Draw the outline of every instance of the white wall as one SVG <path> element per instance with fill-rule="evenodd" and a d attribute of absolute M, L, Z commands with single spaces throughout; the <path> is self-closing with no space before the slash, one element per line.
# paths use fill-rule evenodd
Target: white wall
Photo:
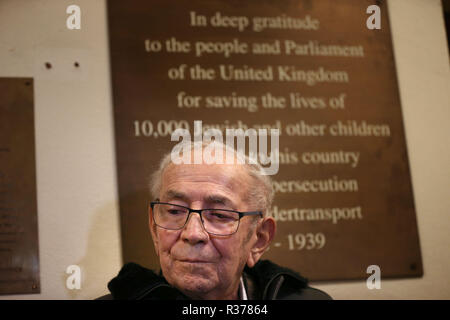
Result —
<path fill-rule="evenodd" d="M 107 291 L 106 284 L 118 271 L 121 265 L 121 254 L 117 188 L 116 184 L 112 105 L 110 82 L 105 1 L 27 0 L 1 0 L 0 5 L 0 77 L 34 77 L 35 91 L 35 116 L 39 245 L 41 277 L 41 295 L 11 296 L 2 298 L 54 298 L 58 299 L 93 298 Z M 74 2 L 82 7 L 82 30 L 72 32 L 66 28 L 66 7 Z M 83 273 L 82 290 L 68 290 L 65 285 L 66 267 L 73 264 L 80 265 Z M 52 69 L 47 70 L 44 65 L 48 60 L 52 65 Z M 73 67 L 75 61 L 79 62 L 80 68 Z"/>
<path fill-rule="evenodd" d="M 121 266 L 120 233 L 114 147 L 113 124 L 107 35 L 106 6 L 104 0 L 0 0 L 0 77 L 35 77 L 35 113 L 41 294 L 1 296 L 2 299 L 90 299 L 107 292 L 106 283 L 116 275 Z M 414 192 L 424 266 L 424 278 L 382 280 L 382 290 L 368 290 L 364 281 L 348 281 L 313 284 L 339 299 L 450 299 L 450 284 L 447 273 L 450 268 L 450 134 L 450 83 L 449 60 L 440 0 L 389 0 L 390 17 Z M 77 264 L 83 269 L 82 290 L 68 290 L 65 285 L 67 265 Z M 77 3 L 82 9 L 82 30 L 71 31 L 66 28 L 66 6 Z M 54 66 L 49 71 L 44 67 L 46 61 Z M 80 68 L 73 67 L 75 61 L 79 62 Z"/>

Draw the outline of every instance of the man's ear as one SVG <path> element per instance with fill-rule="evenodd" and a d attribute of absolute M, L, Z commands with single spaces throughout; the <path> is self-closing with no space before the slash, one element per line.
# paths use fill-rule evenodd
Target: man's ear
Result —
<path fill-rule="evenodd" d="M 159 252 L 158 247 L 159 249 L 159 244 L 156 232 L 156 228 L 157 228 L 156 224 L 154 223 L 153 216 L 153 211 L 150 205 L 149 204 L 148 211 L 148 219 L 149 227 L 154 245 L 154 248 L 157 256 L 159 256 Z"/>
<path fill-rule="evenodd" d="M 256 241 L 252 247 L 247 261 L 247 265 L 251 268 L 255 265 L 266 250 L 273 239 L 275 235 L 276 231 L 276 224 L 275 220 L 271 217 L 265 217 L 262 221 L 257 224 L 255 235 L 256 237 Z"/>

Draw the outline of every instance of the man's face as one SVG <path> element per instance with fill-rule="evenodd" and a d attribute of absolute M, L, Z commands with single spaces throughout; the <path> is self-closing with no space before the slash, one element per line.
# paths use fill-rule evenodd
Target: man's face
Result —
<path fill-rule="evenodd" d="M 245 217 L 241 219 L 238 231 L 233 235 L 221 237 L 208 234 L 203 228 L 199 214 L 191 213 L 188 222 L 182 230 L 168 230 L 155 226 L 150 216 L 151 231 L 164 276 L 168 282 L 193 298 L 220 299 L 236 299 L 237 290 L 241 273 L 249 257 L 251 246 L 256 240 L 254 236 L 248 236 L 251 230 L 252 217 Z M 251 211 L 258 208 L 250 208 L 247 199 L 249 183 L 249 177 L 242 165 L 208 165 L 204 164 L 192 165 L 171 165 L 164 171 L 162 186 L 160 194 L 160 201 L 186 206 L 193 209 L 220 208 L 241 211 Z"/>

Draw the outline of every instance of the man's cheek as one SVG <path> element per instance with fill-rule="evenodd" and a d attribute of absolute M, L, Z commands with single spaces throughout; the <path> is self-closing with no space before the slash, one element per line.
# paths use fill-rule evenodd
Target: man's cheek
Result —
<path fill-rule="evenodd" d="M 170 253 L 171 248 L 174 246 L 178 238 L 178 237 L 177 233 L 163 230 L 159 234 L 159 244 L 160 252 L 165 252 Z"/>
<path fill-rule="evenodd" d="M 215 265 L 216 269 L 219 274 L 228 272 L 227 268 L 231 267 L 235 259 L 236 255 L 239 255 L 240 248 L 237 243 L 235 243 L 232 241 L 227 241 L 222 239 L 222 241 L 216 241 L 214 244 L 215 249 L 216 249 L 220 257 Z"/>

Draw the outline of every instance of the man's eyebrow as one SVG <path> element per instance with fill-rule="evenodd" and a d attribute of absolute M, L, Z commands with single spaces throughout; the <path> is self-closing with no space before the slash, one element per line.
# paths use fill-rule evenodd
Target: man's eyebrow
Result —
<path fill-rule="evenodd" d="M 233 202 L 228 198 L 220 195 L 210 195 L 204 198 L 204 199 L 207 203 L 220 204 L 234 208 Z"/>
<path fill-rule="evenodd" d="M 165 197 L 166 197 L 169 199 L 175 199 L 185 201 L 189 200 L 188 199 L 187 195 L 181 192 L 173 190 L 169 190 L 165 193 Z"/>
<path fill-rule="evenodd" d="M 215 204 L 220 204 L 229 207 L 234 210 L 235 208 L 233 201 L 232 201 L 228 198 L 224 196 L 216 194 L 212 194 L 205 197 L 203 200 L 204 201 L 208 203 Z M 189 202 L 189 198 L 185 193 L 178 191 L 173 190 L 169 190 L 164 194 L 164 198 L 169 200 L 167 201 L 174 200 L 180 200 L 185 202 Z"/>

